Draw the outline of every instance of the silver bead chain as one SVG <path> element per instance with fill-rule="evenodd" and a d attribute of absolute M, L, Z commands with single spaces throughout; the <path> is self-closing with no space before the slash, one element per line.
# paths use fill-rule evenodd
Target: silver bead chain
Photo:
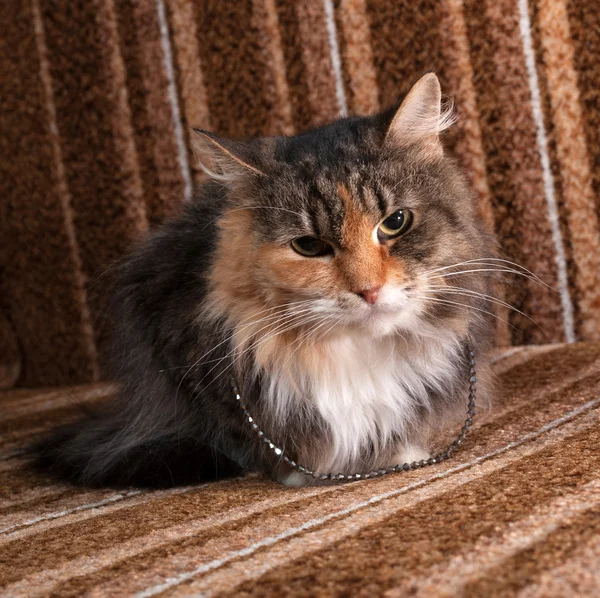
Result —
<path fill-rule="evenodd" d="M 384 468 L 365 473 L 344 474 L 340 473 L 318 473 L 298 463 L 286 455 L 282 448 L 278 447 L 263 431 L 248 410 L 241 397 L 239 389 L 234 379 L 230 380 L 235 397 L 243 412 L 248 423 L 256 433 L 259 439 L 269 447 L 279 459 L 298 472 L 319 480 L 350 481 L 380 477 L 392 473 L 414 470 L 447 460 L 461 445 L 472 423 L 475 412 L 476 396 L 476 385 L 477 381 L 473 346 L 469 343 L 467 347 L 467 352 L 469 367 L 469 390 L 467 408 L 467 417 L 456 439 L 444 450 L 429 459 L 396 465 L 392 467 Z"/>

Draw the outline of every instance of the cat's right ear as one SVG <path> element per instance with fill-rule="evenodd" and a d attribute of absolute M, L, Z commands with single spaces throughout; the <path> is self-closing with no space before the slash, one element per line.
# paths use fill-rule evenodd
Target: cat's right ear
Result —
<path fill-rule="evenodd" d="M 422 76 L 413 86 L 396 112 L 386 133 L 385 142 L 387 146 L 401 149 L 415 147 L 423 159 L 435 159 L 443 156 L 443 148 L 439 136 L 455 122 L 452 104 L 444 106 L 442 102 L 442 94 L 438 78 L 432 71 Z"/>
<path fill-rule="evenodd" d="M 241 141 L 222 138 L 209 132 L 199 129 L 193 129 L 192 146 L 195 155 L 201 169 L 211 178 L 226 183 L 232 183 L 249 176 L 267 176 L 258 166 L 255 153 L 249 145 Z"/>

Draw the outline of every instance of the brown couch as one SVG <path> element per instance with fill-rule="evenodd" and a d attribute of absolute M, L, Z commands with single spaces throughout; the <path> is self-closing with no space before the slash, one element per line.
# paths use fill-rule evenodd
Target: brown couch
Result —
<path fill-rule="evenodd" d="M 600 8 L 585 0 L 248 0 L 234 2 L 171 0 L 8 0 L 0 4 L 0 384 L 0 550 L 0 594 L 8 596 L 134 595 L 479 596 L 599 596 L 600 592 L 600 68 Z M 508 277 L 503 299 L 536 321 L 509 310 L 498 312 L 494 365 L 501 389 L 492 410 L 479 413 L 470 437 L 452 460 L 418 471 L 328 488 L 287 489 L 255 476 L 202 486 L 157 491 L 77 489 L 31 472 L 25 446 L 54 425 L 74 418 L 80 404 L 107 400 L 115 388 L 101 377 L 106 344 L 103 305 L 107 269 L 146 231 L 177 211 L 200 176 L 189 149 L 188 129 L 195 125 L 230 136 L 288 134 L 349 114 L 369 113 L 396 100 L 421 73 L 434 68 L 446 92 L 455 102 L 461 120 L 446 142 L 463 163 L 489 227 L 497 233 L 504 255 L 539 276 L 556 290 Z"/>

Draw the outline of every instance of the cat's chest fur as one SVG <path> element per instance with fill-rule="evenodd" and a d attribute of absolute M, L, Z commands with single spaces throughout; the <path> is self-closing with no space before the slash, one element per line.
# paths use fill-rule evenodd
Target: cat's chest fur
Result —
<path fill-rule="evenodd" d="M 328 439 L 327 447 L 313 452 L 319 457 L 310 464 L 319 471 L 340 470 L 365 465 L 379 454 L 393 454 L 398 445 L 411 442 L 412 424 L 417 424 L 424 410 L 430 410 L 432 394 L 436 391 L 450 390 L 455 374 L 452 364 L 459 347 L 454 338 L 408 342 L 400 337 L 371 338 L 356 334 L 332 338 L 316 347 L 308 348 L 301 354 L 286 355 L 285 349 L 281 350 L 276 363 L 267 373 L 266 395 L 278 426 L 284 429 L 291 410 L 297 412 L 304 402 L 310 402 L 326 424 Z"/>

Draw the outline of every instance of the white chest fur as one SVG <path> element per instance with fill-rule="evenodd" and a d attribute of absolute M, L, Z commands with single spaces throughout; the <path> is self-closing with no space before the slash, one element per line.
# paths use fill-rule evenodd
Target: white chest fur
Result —
<path fill-rule="evenodd" d="M 297 360 L 281 358 L 286 367 L 274 368 L 269 373 L 270 384 L 266 394 L 280 426 L 284 426 L 290 409 L 296 409 L 305 401 L 310 400 L 328 426 L 330 433 L 329 449 L 319 452 L 319 463 L 312 463 L 317 471 L 344 470 L 362 465 L 362 458 L 369 447 L 378 452 L 394 450 L 392 443 L 408 443 L 411 436 L 418 427 L 421 408 L 430 409 L 431 390 L 448 390 L 455 375 L 452 363 L 460 347 L 455 337 L 422 340 L 409 343 L 400 337 L 370 338 L 360 334 L 345 335 L 326 340 L 313 355 L 308 353 Z"/>

